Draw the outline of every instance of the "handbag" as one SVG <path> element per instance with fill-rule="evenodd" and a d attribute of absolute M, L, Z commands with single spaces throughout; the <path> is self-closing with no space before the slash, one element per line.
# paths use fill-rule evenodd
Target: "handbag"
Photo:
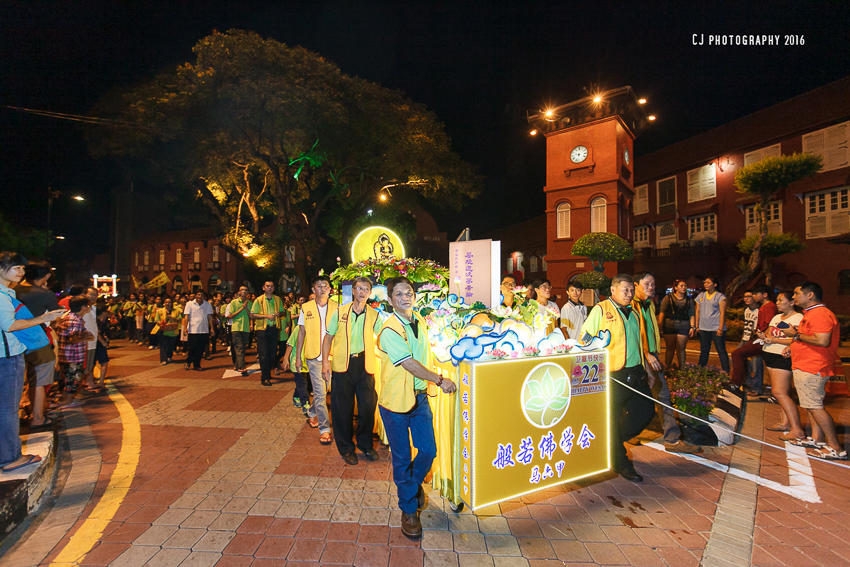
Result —
<path fill-rule="evenodd" d="M 35 325 L 35 326 L 12 332 L 16 339 L 26 346 L 27 352 L 32 352 L 50 344 L 50 341 L 42 325 Z M 33 315 L 25 305 L 15 298 L 4 293 L 11 301 L 15 311 L 15 319 L 19 320 L 34 319 Z M 8 344 L 3 331 L 6 352 L 8 353 Z"/>

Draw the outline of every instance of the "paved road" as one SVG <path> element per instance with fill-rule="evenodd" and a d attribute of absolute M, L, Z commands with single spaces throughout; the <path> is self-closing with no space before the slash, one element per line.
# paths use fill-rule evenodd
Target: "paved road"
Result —
<path fill-rule="evenodd" d="M 579 565 L 695 566 L 700 565 L 850 565 L 850 469 L 840 468 L 745 441 L 734 447 L 711 448 L 694 460 L 664 452 L 647 432 L 646 444 L 632 448 L 637 470 L 647 479 L 640 485 L 609 475 L 504 503 L 481 514 L 454 514 L 434 491 L 422 516 L 425 532 L 421 543 L 412 543 L 401 535 L 387 451 L 381 447 L 379 462 L 346 466 L 333 448 L 324 447 L 291 402 L 292 375 L 285 375 L 271 388 L 262 387 L 256 374 L 244 378 L 227 371 L 229 356 L 220 352 L 202 372 L 185 372 L 180 364 L 159 367 L 158 353 L 117 341 L 110 370 L 115 375 L 109 395 L 91 398 L 82 409 L 66 415 L 63 435 L 68 449 L 59 480 L 61 491 L 54 506 L 43 513 L 11 551 L 0 558 L 1 565 L 229 566 L 306 565 L 507 567 Z M 763 424 L 777 420 L 778 406 L 751 403 L 742 432 L 778 445 L 778 434 L 764 431 Z M 840 423 L 850 423 L 850 400 L 834 400 L 829 407 Z"/>

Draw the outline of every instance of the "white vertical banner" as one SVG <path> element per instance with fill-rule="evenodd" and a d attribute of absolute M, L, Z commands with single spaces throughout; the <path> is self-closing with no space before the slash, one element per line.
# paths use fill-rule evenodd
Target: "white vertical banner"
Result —
<path fill-rule="evenodd" d="M 450 243 L 450 292 L 462 297 L 467 304 L 471 305 L 479 301 L 489 308 L 499 305 L 500 297 L 500 241 L 494 241 L 488 240 L 463 241 Z"/>

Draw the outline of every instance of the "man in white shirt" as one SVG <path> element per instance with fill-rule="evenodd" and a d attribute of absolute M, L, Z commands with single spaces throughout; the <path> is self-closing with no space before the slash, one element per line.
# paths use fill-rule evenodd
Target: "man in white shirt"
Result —
<path fill-rule="evenodd" d="M 209 334 L 213 326 L 213 308 L 205 299 L 205 291 L 198 289 L 194 300 L 186 304 L 183 316 L 183 329 L 187 332 L 188 352 L 184 369 L 189 370 L 191 365 L 196 370 L 201 370 L 201 360 L 204 354 L 205 347 L 209 339 Z"/>
<path fill-rule="evenodd" d="M 580 340 L 580 331 L 584 322 L 587 318 L 587 308 L 581 301 L 581 296 L 583 292 L 583 285 L 577 281 L 571 281 L 568 286 L 568 295 L 569 299 L 561 309 L 561 324 L 563 331 L 567 334 L 567 338 Z"/>
<path fill-rule="evenodd" d="M 322 346 L 330 318 L 338 309 L 338 303 L 329 299 L 331 288 L 330 279 L 322 274 L 313 281 L 312 288 L 316 298 L 304 304 L 298 320 L 298 337 L 296 347 L 296 368 L 303 368 L 303 361 L 306 360 L 313 389 L 313 403 L 308 414 L 310 427 L 319 428 L 321 444 L 328 445 L 332 444 L 331 427 L 326 401 L 328 384 L 322 374 Z"/>
<path fill-rule="evenodd" d="M 103 391 L 100 389 L 96 388 L 93 373 L 95 361 L 95 354 L 97 343 L 98 330 L 97 329 L 96 307 L 95 305 L 99 294 L 97 289 L 93 287 L 88 287 L 85 294 L 89 302 L 90 307 L 90 311 L 82 317 L 86 330 L 95 338 L 87 343 L 85 374 L 84 378 L 87 391 Z"/>

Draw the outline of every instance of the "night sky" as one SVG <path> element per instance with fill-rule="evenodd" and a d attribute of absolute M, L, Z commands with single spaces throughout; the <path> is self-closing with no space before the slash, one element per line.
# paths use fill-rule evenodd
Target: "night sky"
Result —
<path fill-rule="evenodd" d="M 302 45 L 338 64 L 343 71 L 404 91 L 409 97 L 428 106 L 446 126 L 455 150 L 486 178 L 484 196 L 461 213 L 432 210 L 451 240 L 468 225 L 474 237 L 489 227 L 516 222 L 543 213 L 545 139 L 529 136 L 526 114 L 584 97 L 584 88 L 610 89 L 627 85 L 649 100 L 648 110 L 659 118 L 634 144 L 637 157 L 825 84 L 850 75 L 850 2 L 807 1 L 766 3 L 698 2 L 340 2 L 9 2 L 0 2 L 0 104 L 84 115 L 109 88 L 141 82 L 158 69 L 192 60 L 191 46 L 213 30 L 248 29 L 290 45 Z M 56 234 L 66 234 L 65 251 L 70 256 L 106 251 L 108 243 L 108 194 L 124 177 L 115 163 L 91 160 L 75 123 L 0 108 L 0 191 L 3 216 L 34 228 L 45 228 L 47 187 L 62 191 L 51 226 Z M 709 46 L 709 34 L 780 35 L 779 46 Z M 785 35 L 804 36 L 805 45 L 785 45 Z M 704 34 L 705 45 L 693 45 L 692 34 Z M 69 200 L 74 193 L 86 196 L 84 204 Z"/>

